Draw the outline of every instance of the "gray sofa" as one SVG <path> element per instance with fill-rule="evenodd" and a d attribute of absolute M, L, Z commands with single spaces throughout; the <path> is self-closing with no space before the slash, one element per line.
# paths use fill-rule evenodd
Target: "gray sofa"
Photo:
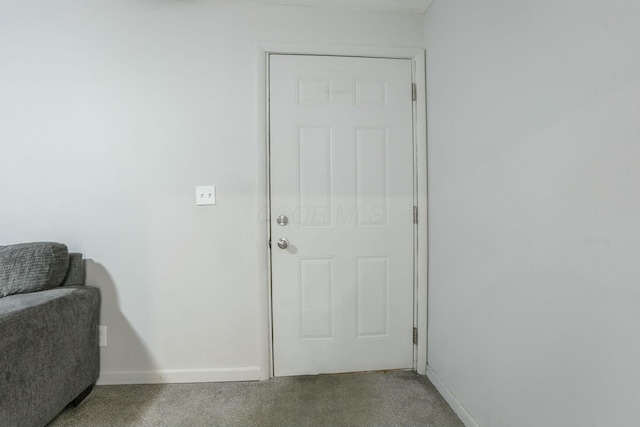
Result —
<path fill-rule="evenodd" d="M 0 246 L 0 425 L 16 427 L 43 426 L 49 422 L 70 403 L 77 406 L 90 392 L 99 375 L 98 328 L 100 301 L 100 294 L 97 288 L 85 286 L 82 254 L 69 254 L 66 246 L 58 243 L 30 243 L 21 245 Z"/>

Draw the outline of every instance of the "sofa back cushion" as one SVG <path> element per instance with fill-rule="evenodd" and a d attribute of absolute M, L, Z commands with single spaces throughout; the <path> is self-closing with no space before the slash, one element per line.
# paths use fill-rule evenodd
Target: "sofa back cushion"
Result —
<path fill-rule="evenodd" d="M 65 244 L 44 242 L 29 243 L 5 246 L 0 246 L 0 298 L 13 294 L 33 292 L 49 289 L 59 286 L 65 278 L 69 264 L 68 249 Z"/>

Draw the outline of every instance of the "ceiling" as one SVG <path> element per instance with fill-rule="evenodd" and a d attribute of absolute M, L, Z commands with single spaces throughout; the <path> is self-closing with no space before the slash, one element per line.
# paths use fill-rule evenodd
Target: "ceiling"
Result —
<path fill-rule="evenodd" d="M 225 0 L 228 1 L 242 3 L 269 4 L 310 7 L 325 8 L 354 9 L 359 10 L 374 10 L 424 14 L 434 0 Z"/>

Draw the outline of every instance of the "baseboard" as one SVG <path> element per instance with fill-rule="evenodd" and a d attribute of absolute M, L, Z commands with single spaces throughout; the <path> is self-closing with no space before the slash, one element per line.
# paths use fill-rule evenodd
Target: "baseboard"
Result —
<path fill-rule="evenodd" d="M 98 385 L 146 384 L 181 383 L 216 382 L 245 381 L 255 381 L 260 380 L 260 367 L 244 367 L 242 368 L 206 369 L 202 370 L 164 370 L 130 371 L 102 372 L 97 382 Z"/>
<path fill-rule="evenodd" d="M 427 365 L 426 375 L 430 381 L 461 420 L 466 427 L 479 427 L 478 423 L 475 420 L 462 404 L 459 401 L 456 397 L 447 387 L 431 367 L 432 366 Z"/>

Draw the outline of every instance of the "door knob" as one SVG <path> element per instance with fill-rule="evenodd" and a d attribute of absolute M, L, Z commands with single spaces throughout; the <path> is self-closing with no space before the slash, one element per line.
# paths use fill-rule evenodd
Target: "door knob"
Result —
<path fill-rule="evenodd" d="M 287 239 L 283 238 L 280 238 L 277 242 L 278 247 L 281 249 L 285 249 L 287 248 L 289 243 Z"/>

